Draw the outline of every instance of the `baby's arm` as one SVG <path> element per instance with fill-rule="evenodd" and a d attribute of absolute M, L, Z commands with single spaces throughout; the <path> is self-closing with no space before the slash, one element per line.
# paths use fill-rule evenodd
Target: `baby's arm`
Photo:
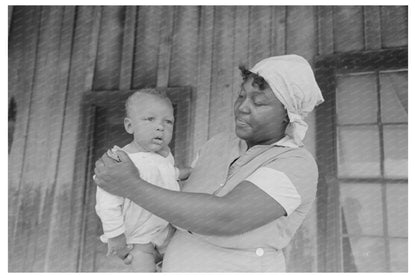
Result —
<path fill-rule="evenodd" d="M 96 201 L 96 211 L 101 220 L 105 237 L 108 239 L 108 250 L 107 255 L 116 255 L 123 256 L 121 253 L 123 253 L 124 257 L 129 253 L 125 250 L 126 248 L 126 239 L 124 234 L 125 230 L 122 212 L 122 207 L 124 202 L 124 198 L 113 195 L 108 193 L 99 187 L 97 187 Z"/>

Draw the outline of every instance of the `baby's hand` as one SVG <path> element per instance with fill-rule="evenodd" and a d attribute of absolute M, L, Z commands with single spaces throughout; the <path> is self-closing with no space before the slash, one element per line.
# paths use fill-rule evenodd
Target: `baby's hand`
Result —
<path fill-rule="evenodd" d="M 126 242 L 126 238 L 124 234 L 122 234 L 118 236 L 113 238 L 108 239 L 108 249 L 107 256 L 114 255 L 118 256 L 121 259 L 127 264 L 130 264 L 133 258 L 133 256 L 129 253 L 132 249 L 132 245 L 127 245 Z"/>
<path fill-rule="evenodd" d="M 121 161 L 118 155 L 117 156 L 117 152 L 118 150 L 122 150 L 121 148 L 115 145 L 111 150 L 110 148 L 107 152 L 107 155 L 116 161 L 119 162 Z"/>

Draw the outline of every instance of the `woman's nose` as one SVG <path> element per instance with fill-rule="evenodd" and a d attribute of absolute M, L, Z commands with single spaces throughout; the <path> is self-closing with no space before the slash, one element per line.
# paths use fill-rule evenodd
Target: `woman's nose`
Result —
<path fill-rule="evenodd" d="M 240 102 L 237 106 L 237 110 L 240 112 L 245 113 L 249 113 L 250 111 L 248 100 L 246 97 L 245 99 Z"/>

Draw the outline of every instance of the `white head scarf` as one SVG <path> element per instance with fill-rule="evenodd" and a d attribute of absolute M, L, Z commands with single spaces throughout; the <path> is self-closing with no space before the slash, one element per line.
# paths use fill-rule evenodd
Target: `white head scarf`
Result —
<path fill-rule="evenodd" d="M 324 101 L 320 90 L 317 84 L 311 67 L 307 61 L 302 57 L 297 55 L 286 55 L 267 58 L 257 63 L 250 71 L 264 78 L 277 98 L 284 106 L 287 111 L 290 122 L 286 128 L 284 141 L 291 141 L 298 146 L 303 146 L 302 140 L 305 136 L 308 126 L 304 120 L 308 113 L 312 111 L 316 105 L 318 105 Z"/>

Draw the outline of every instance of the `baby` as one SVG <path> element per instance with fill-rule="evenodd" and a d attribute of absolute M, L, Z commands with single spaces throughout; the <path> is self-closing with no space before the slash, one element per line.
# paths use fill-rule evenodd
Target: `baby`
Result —
<path fill-rule="evenodd" d="M 190 168 L 181 169 L 174 167 L 174 159 L 168 146 L 172 138 L 174 119 L 172 104 L 166 95 L 155 89 L 144 89 L 136 92 L 129 97 L 126 102 L 126 116 L 124 120 L 125 130 L 134 137 L 133 141 L 122 148 L 128 155 L 139 170 L 141 178 L 152 184 L 171 190 L 180 190 L 177 180 L 186 179 L 190 173 Z M 116 255 L 123 260 L 125 264 L 130 264 L 130 270 L 136 272 L 155 272 L 157 260 L 160 260 L 170 238 L 174 231 L 167 221 L 152 214 L 128 199 L 112 195 L 97 186 L 96 205 L 96 211 L 102 222 L 104 234 L 100 238 L 103 242 L 108 244 L 108 255 Z M 107 152 L 113 159 L 118 160 L 116 150 L 121 149 L 116 146 Z"/>

